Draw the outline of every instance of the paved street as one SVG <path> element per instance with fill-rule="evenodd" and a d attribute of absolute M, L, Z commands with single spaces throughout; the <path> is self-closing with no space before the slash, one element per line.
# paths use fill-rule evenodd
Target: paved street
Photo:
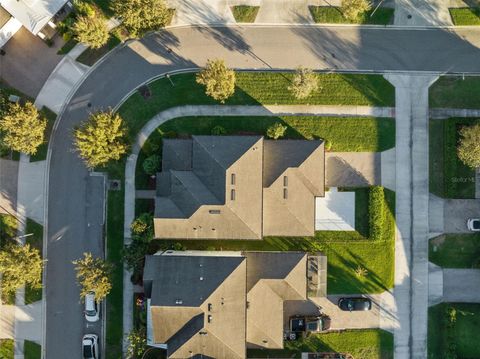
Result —
<path fill-rule="evenodd" d="M 202 66 L 208 57 L 224 57 L 228 65 L 239 68 L 293 68 L 301 64 L 318 69 L 327 69 L 391 71 L 451 71 L 480 72 L 479 54 L 480 30 L 463 31 L 457 34 L 442 30 L 392 30 L 349 27 L 299 27 L 179 28 L 152 35 L 140 41 L 134 41 L 115 51 L 93 71 L 75 93 L 52 136 L 49 182 L 47 237 L 48 244 L 46 334 L 46 359 L 80 358 L 79 346 L 84 325 L 73 268 L 71 261 L 81 256 L 85 250 L 99 256 L 103 251 L 102 231 L 103 189 L 99 183 L 100 177 L 91 177 L 72 149 L 72 130 L 92 110 L 116 105 L 131 90 L 151 77 L 172 70 Z"/>

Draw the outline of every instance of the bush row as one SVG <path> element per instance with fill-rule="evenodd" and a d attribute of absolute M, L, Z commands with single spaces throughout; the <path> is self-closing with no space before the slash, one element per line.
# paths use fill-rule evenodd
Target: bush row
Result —
<path fill-rule="evenodd" d="M 380 186 L 374 186 L 370 188 L 369 195 L 369 235 L 372 240 L 382 240 L 384 232 L 386 218 L 385 213 L 385 197 L 384 188 Z"/>

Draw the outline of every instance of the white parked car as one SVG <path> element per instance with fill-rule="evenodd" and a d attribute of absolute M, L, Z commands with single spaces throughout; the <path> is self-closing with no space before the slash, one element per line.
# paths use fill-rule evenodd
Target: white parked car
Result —
<path fill-rule="evenodd" d="M 88 292 L 85 297 L 85 319 L 89 322 L 96 322 L 100 319 L 99 318 L 100 307 L 95 299 L 95 293 L 93 292 Z"/>
<path fill-rule="evenodd" d="M 82 358 L 87 359 L 99 359 L 98 344 L 98 336 L 94 334 L 87 334 L 83 336 L 82 345 Z"/>
<path fill-rule="evenodd" d="M 469 231 L 480 232 L 480 219 L 476 218 L 471 218 L 467 220 L 467 227 Z"/>

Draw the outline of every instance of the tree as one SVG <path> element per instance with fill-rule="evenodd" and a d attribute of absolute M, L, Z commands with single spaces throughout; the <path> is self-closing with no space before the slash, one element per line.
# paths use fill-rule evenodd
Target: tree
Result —
<path fill-rule="evenodd" d="M 154 175 L 160 170 L 161 164 L 161 159 L 159 155 L 154 154 L 148 157 L 144 160 L 142 165 L 143 167 L 144 172 L 149 175 Z"/>
<path fill-rule="evenodd" d="M 33 288 L 37 288 L 41 287 L 41 282 L 43 263 L 44 263 L 38 250 L 34 248 L 31 248 L 29 244 L 23 246 L 18 244 L 17 242 L 11 241 L 0 251 L 0 273 L 2 273 L 1 286 L 2 290 L 2 294 L 9 296 L 14 294 L 17 289 L 26 284 L 30 285 Z"/>
<path fill-rule="evenodd" d="M 129 333 L 127 338 L 129 345 L 128 344 L 126 359 L 140 359 L 144 353 L 147 348 L 146 335 L 145 327 L 138 329 L 134 329 Z"/>
<path fill-rule="evenodd" d="M 149 242 L 153 237 L 153 215 L 150 213 L 142 213 L 132 222 L 130 227 L 133 234 L 140 235 L 145 235 L 149 237 L 148 240 Z"/>
<path fill-rule="evenodd" d="M 95 298 L 100 301 L 108 295 L 112 287 L 110 278 L 112 267 L 109 263 L 99 258 L 93 258 L 92 253 L 84 253 L 83 258 L 76 260 L 72 262 L 75 266 L 77 281 L 81 289 L 80 297 L 84 298 L 87 293 L 91 291 L 95 292 Z"/>
<path fill-rule="evenodd" d="M 304 99 L 311 95 L 312 92 L 318 90 L 318 78 L 316 74 L 310 69 L 299 67 L 296 71 L 295 75 L 293 76 L 292 83 L 288 88 L 292 93 L 296 99 Z"/>
<path fill-rule="evenodd" d="M 211 135 L 218 136 L 226 135 L 227 134 L 227 130 L 223 127 L 219 125 L 217 125 L 211 129 Z"/>
<path fill-rule="evenodd" d="M 267 137 L 274 139 L 276 139 L 275 140 L 280 138 L 283 137 L 287 129 L 287 126 L 283 126 L 281 123 L 277 122 L 269 127 L 267 130 Z"/>
<path fill-rule="evenodd" d="M 24 106 L 17 104 L 13 104 L 9 106 L 4 116 L 0 118 L 0 133 L 3 143 L 12 150 L 31 155 L 35 154 L 38 148 L 44 141 L 44 136 L 47 123 L 46 119 L 42 116 L 31 102 L 27 102 Z"/>
<path fill-rule="evenodd" d="M 102 112 L 92 113 L 87 121 L 83 123 L 81 127 L 75 131 L 75 144 L 80 156 L 85 162 L 88 168 L 94 168 L 98 166 L 104 165 L 111 160 L 118 160 L 127 152 L 128 146 L 126 139 L 127 133 L 127 129 L 122 119 L 119 115 L 110 111 L 108 112 Z"/>
<path fill-rule="evenodd" d="M 206 88 L 206 94 L 214 99 L 222 103 L 234 94 L 235 88 L 235 72 L 226 66 L 224 60 L 218 59 L 213 60 L 208 60 L 205 68 L 196 75 L 196 82 L 205 86 Z"/>
<path fill-rule="evenodd" d="M 142 37 L 146 32 L 159 30 L 165 26 L 170 22 L 172 14 L 170 10 L 168 9 L 164 0 L 113 0 L 111 3 L 111 7 L 116 17 L 122 20 L 122 23 L 133 37 Z"/>
<path fill-rule="evenodd" d="M 367 0 L 342 0 L 341 10 L 344 17 L 348 20 L 354 21 L 358 19 L 361 14 L 371 9 L 371 3 Z"/>
<path fill-rule="evenodd" d="M 457 146 L 457 154 L 460 160 L 467 166 L 474 169 L 480 167 L 480 123 L 472 126 L 465 126 L 460 129 L 459 133 L 461 137 Z"/>
<path fill-rule="evenodd" d="M 95 49 L 99 48 L 103 46 L 108 42 L 109 36 L 109 32 L 105 21 L 103 18 L 96 16 L 88 17 L 90 16 L 79 16 L 76 21 L 73 27 L 73 32 L 76 39 L 80 42 L 90 47 Z"/>

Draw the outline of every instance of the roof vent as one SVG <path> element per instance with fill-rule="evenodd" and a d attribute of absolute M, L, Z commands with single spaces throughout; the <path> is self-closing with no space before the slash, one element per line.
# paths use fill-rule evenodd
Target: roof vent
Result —
<path fill-rule="evenodd" d="M 212 315 L 208 315 L 208 323 L 211 323 L 213 319 Z"/>
<path fill-rule="evenodd" d="M 213 307 L 212 303 L 208 303 L 208 311 L 212 311 Z"/>
<path fill-rule="evenodd" d="M 183 304 L 183 300 L 181 299 L 176 299 L 175 302 L 176 305 L 180 305 Z"/>
<path fill-rule="evenodd" d="M 201 280 L 199 281 L 201 281 L 205 280 L 204 279 L 203 275 L 202 277 L 201 275 L 199 279 Z"/>

